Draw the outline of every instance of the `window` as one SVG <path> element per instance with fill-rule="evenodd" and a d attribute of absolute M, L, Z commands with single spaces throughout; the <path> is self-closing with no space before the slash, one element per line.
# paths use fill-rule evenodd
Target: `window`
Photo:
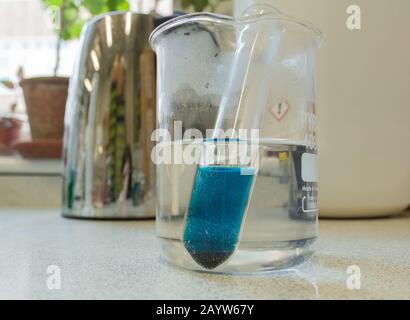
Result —
<path fill-rule="evenodd" d="M 57 40 L 57 36 L 51 28 L 46 11 L 43 6 L 41 0 L 0 0 L 0 79 L 6 79 L 14 82 L 18 82 L 17 71 L 22 66 L 26 77 L 41 76 L 45 76 L 52 75 L 55 61 L 55 48 Z M 17 112 L 24 113 L 25 108 L 20 89 L 10 90 L 1 85 L 0 90 L 0 114 L 9 112 L 11 104 L 17 101 Z M 69 76 L 72 69 L 78 41 L 76 40 L 64 43 L 61 52 L 61 62 L 59 70 L 59 75 Z"/>

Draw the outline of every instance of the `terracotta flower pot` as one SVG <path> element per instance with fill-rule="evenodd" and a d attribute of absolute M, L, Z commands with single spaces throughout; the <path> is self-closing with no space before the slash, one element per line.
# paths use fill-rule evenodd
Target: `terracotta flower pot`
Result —
<path fill-rule="evenodd" d="M 12 145 L 13 149 L 15 149 L 23 158 L 32 159 L 41 159 L 61 158 L 62 152 L 62 139 L 56 140 L 48 139 L 44 140 L 38 139 L 31 141 L 26 141 L 18 142 Z"/>
<path fill-rule="evenodd" d="M 22 87 L 26 104 L 27 112 L 33 140 L 40 139 L 62 139 L 64 128 L 64 119 L 65 107 L 68 90 L 69 79 L 64 77 L 38 77 L 25 79 L 20 82 L 20 86 Z"/>
<path fill-rule="evenodd" d="M 0 144 L 5 146 L 9 146 L 15 141 L 19 138 L 20 134 L 21 126 L 22 128 L 23 121 L 10 117 L 0 117 Z"/>

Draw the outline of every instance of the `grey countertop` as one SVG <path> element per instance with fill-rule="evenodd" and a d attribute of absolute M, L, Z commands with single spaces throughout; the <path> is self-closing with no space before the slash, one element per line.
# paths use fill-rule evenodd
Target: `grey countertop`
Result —
<path fill-rule="evenodd" d="M 316 254 L 310 261 L 294 269 L 261 275 L 247 276 L 216 275 L 186 271 L 172 266 L 159 259 L 159 248 L 155 236 L 154 221 L 98 221 L 72 220 L 61 218 L 57 210 L 0 209 L 0 299 L 103 299 L 107 298 L 120 299 L 330 299 L 410 299 L 410 214 L 385 219 L 363 220 L 321 220 L 320 225 L 320 237 L 316 244 Z M 361 289 L 355 290 L 348 289 L 346 283 L 349 276 L 347 269 L 353 265 L 360 268 Z M 48 269 L 53 273 L 47 274 L 48 266 L 56 266 L 60 269 L 61 289 L 49 290 L 46 283 L 57 274 L 54 269 Z"/>

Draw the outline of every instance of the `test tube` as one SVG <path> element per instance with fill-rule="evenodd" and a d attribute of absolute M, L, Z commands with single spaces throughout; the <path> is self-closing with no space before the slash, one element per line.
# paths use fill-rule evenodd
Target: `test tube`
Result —
<path fill-rule="evenodd" d="M 240 19 L 237 26 L 238 34 L 237 48 L 232 60 L 229 79 L 219 108 L 214 130 L 214 140 L 205 142 L 205 149 L 209 148 L 209 143 L 224 144 L 229 151 L 232 144 L 245 145 L 250 148 L 250 161 L 246 163 L 225 161 L 204 161 L 198 166 L 194 180 L 192 192 L 186 216 L 183 235 L 184 246 L 195 262 L 207 269 L 214 269 L 228 260 L 236 250 L 239 240 L 257 170 L 254 166 L 258 149 L 251 145 L 246 141 L 237 140 L 237 132 L 241 129 L 259 129 L 262 116 L 266 108 L 267 102 L 270 75 L 268 71 L 275 59 L 281 34 L 279 24 L 271 21 L 255 19 L 255 15 L 260 16 L 263 12 L 248 11 Z M 217 136 L 223 132 L 230 132 L 231 136 Z M 242 155 L 238 153 L 230 156 Z"/>

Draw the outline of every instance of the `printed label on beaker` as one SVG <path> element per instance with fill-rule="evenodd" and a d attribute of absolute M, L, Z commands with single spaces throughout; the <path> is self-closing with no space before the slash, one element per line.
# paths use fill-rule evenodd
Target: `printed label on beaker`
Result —
<path fill-rule="evenodd" d="M 279 121 L 280 121 L 285 117 L 288 112 L 290 108 L 289 104 L 285 102 L 281 102 L 269 108 L 269 110 L 274 117 Z"/>
<path fill-rule="evenodd" d="M 302 178 L 304 182 L 317 182 L 318 178 L 317 161 L 317 154 L 305 153 L 302 156 Z"/>

